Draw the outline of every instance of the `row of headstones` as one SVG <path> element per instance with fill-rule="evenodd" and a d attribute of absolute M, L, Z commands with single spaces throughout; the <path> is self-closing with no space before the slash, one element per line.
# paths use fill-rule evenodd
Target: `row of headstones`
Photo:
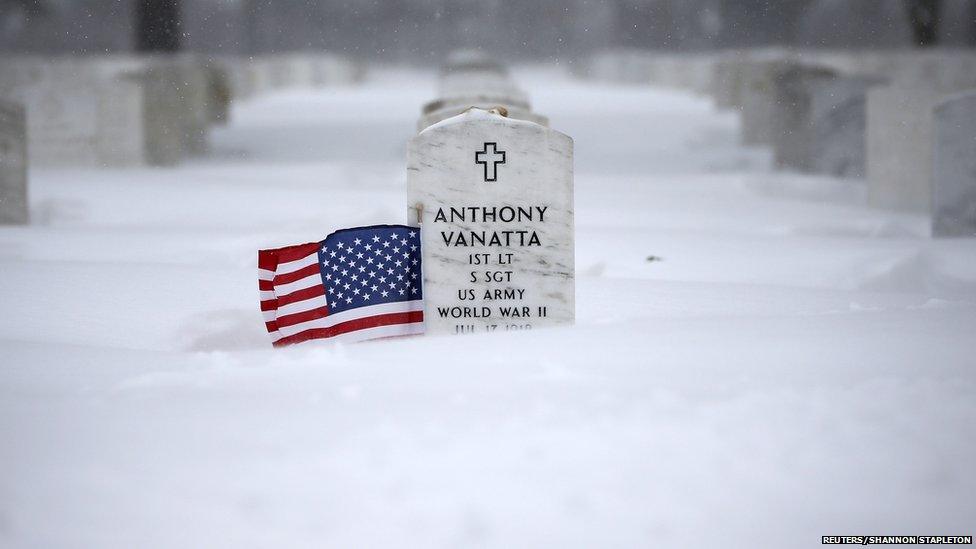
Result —
<path fill-rule="evenodd" d="M 931 214 L 934 236 L 976 235 L 976 51 L 789 51 L 770 49 L 684 55 L 658 55 L 645 52 L 613 52 L 594 57 L 580 71 L 599 78 L 655 84 L 711 95 L 718 107 L 736 109 L 742 114 L 741 135 L 744 144 L 771 146 L 777 167 L 803 172 L 867 179 L 869 202 L 878 207 Z"/>
<path fill-rule="evenodd" d="M 270 91 L 289 88 L 310 88 L 350 84 L 361 80 L 365 72 L 365 66 L 338 55 L 322 52 L 267 55 L 247 58 L 231 57 L 224 57 L 217 59 L 225 73 L 232 96 L 236 99 L 244 99 Z"/>
<path fill-rule="evenodd" d="M 876 207 L 931 215 L 933 236 L 976 236 L 976 51 L 929 51 L 925 52 L 801 53 L 763 52 L 751 60 L 747 55 L 726 56 L 716 62 L 712 91 L 717 104 L 741 110 L 743 143 L 771 146 L 777 167 L 805 172 L 867 179 L 868 201 Z"/>
<path fill-rule="evenodd" d="M 645 50 L 618 49 L 602 51 L 572 64 L 573 75 L 583 78 L 633 84 L 652 84 L 656 86 L 690 91 L 701 94 L 707 94 L 711 91 L 715 59 L 715 55 L 710 53 L 692 53 L 674 54 L 656 53 Z"/>
<path fill-rule="evenodd" d="M 22 106 L 0 102 L 0 224 L 23 224 L 28 223 L 27 180 L 26 122 Z"/>
<path fill-rule="evenodd" d="M 41 58 L 43 57 L 6 57 L 0 64 L 0 97 L 7 102 L 21 105 L 25 112 L 29 162 L 32 167 L 90 167 L 176 164 L 184 154 L 200 154 L 206 148 L 206 132 L 210 124 L 225 118 L 229 95 L 221 89 L 214 70 L 189 58 L 159 58 L 127 56 Z"/>
<path fill-rule="evenodd" d="M 544 126 L 548 125 L 547 117 L 534 113 L 527 95 L 513 80 L 506 67 L 494 60 L 477 52 L 459 51 L 451 55 L 441 69 L 438 84 L 438 97 L 423 106 L 417 129 L 420 131 L 436 123 L 459 114 L 469 108 L 473 107 L 487 110 L 498 107 L 504 108 L 509 118 L 532 121 Z"/>
<path fill-rule="evenodd" d="M 0 99 L 21 104 L 26 111 L 31 166 L 96 166 L 173 165 L 183 157 L 205 152 L 209 126 L 227 121 L 230 100 L 245 98 L 279 88 L 326 85 L 356 81 L 360 74 L 357 64 L 327 54 L 269 56 L 261 58 L 206 58 L 194 56 L 145 56 L 121 55 L 48 58 L 27 56 L 5 57 L 0 63 Z"/>
<path fill-rule="evenodd" d="M 575 313 L 574 256 L 573 139 L 548 127 L 548 118 L 533 112 L 527 96 L 513 81 L 504 67 L 485 56 L 470 52 L 453 54 L 440 72 L 438 98 L 423 107 L 416 134 L 409 142 L 407 170 L 407 215 L 409 224 L 421 229 L 423 261 L 423 291 L 426 331 L 431 334 L 458 334 L 525 330 L 573 322 Z"/>
<path fill-rule="evenodd" d="M 330 54 L 296 54 L 248 58 L 226 57 L 113 55 L 74 57 L 5 56 L 0 64 L 0 223 L 25 223 L 27 219 L 27 167 L 91 167 L 172 166 L 186 157 L 206 153 L 209 127 L 228 121 L 230 100 L 245 98 L 277 89 L 351 83 L 359 79 L 362 71 L 357 64 Z"/>

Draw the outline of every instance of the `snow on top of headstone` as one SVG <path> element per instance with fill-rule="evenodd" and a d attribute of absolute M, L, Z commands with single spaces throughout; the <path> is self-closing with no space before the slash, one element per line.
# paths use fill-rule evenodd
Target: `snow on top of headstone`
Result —
<path fill-rule="evenodd" d="M 422 134 L 433 129 L 455 124 L 476 120 L 505 120 L 515 124 L 525 124 L 538 125 L 534 122 L 507 117 L 499 113 L 494 109 L 488 110 L 476 107 L 472 107 L 457 115 L 448 118 L 424 128 L 419 134 Z"/>

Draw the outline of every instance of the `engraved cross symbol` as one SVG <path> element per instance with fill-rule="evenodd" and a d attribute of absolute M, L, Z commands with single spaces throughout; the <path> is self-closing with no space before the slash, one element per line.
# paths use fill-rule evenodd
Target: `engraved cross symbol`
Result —
<path fill-rule="evenodd" d="M 482 151 L 476 151 L 475 158 L 477 164 L 483 165 L 484 169 L 484 180 L 487 182 L 493 182 L 497 180 L 497 164 L 505 164 L 506 152 L 497 150 L 497 144 L 494 142 L 485 142 Z"/>

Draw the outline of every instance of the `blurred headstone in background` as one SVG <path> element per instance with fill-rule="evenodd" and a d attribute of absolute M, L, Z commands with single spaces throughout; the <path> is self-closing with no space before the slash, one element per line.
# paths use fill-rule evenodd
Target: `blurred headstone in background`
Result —
<path fill-rule="evenodd" d="M 190 57 L 117 56 L 57 57 L 19 56 L 0 62 L 0 97 L 9 97 L 26 105 L 31 163 L 36 166 L 122 167 L 148 164 L 173 165 L 184 154 L 200 154 L 206 151 L 206 136 L 211 117 L 212 91 L 208 73 L 203 66 Z"/>
<path fill-rule="evenodd" d="M 190 56 L 182 56 L 170 62 L 174 63 L 177 71 L 176 79 L 167 83 L 174 88 L 172 93 L 176 94 L 183 102 L 183 107 L 180 112 L 182 116 L 182 134 L 184 138 L 184 151 L 190 155 L 201 155 L 207 152 L 208 145 L 207 136 L 211 120 L 210 108 L 212 87 L 210 83 L 210 75 L 204 65 L 197 58 Z"/>
<path fill-rule="evenodd" d="M 922 83 L 937 90 L 952 91 L 976 85 L 976 75 L 973 71 L 976 67 L 976 57 L 972 51 L 960 50 L 927 50 L 923 51 L 903 50 L 892 51 L 852 52 L 856 73 L 882 77 L 890 81 L 892 85 L 911 87 Z"/>
<path fill-rule="evenodd" d="M 774 130 L 774 117 L 776 113 L 776 80 L 778 75 L 788 68 L 788 61 L 781 59 L 749 62 L 743 67 L 741 93 L 741 133 L 743 145 L 767 145 L 772 143 Z"/>
<path fill-rule="evenodd" d="M 815 87 L 836 77 L 836 71 L 822 66 L 792 64 L 783 67 L 773 75 L 774 96 L 772 104 L 773 110 L 771 117 L 772 144 L 776 166 L 809 172 L 813 167 L 814 127 L 813 97 Z"/>
<path fill-rule="evenodd" d="M 84 70 L 89 72 L 98 82 L 98 106 L 96 124 L 96 161 L 99 166 L 123 167 L 143 165 L 147 163 L 145 111 L 151 107 L 144 94 L 144 86 L 140 79 L 141 71 L 137 69 L 122 69 L 103 66 L 98 62 L 85 65 Z"/>
<path fill-rule="evenodd" d="M 899 210 L 926 213 L 930 211 L 932 188 L 932 158 L 933 120 L 932 109 L 939 100 L 939 93 L 928 87 L 905 88 L 893 86 L 869 89 L 867 109 L 867 157 L 868 197 L 872 205 Z"/>
<path fill-rule="evenodd" d="M 866 118 L 866 93 L 873 86 L 884 85 L 885 81 L 876 77 L 854 76 L 840 76 L 829 80 L 816 83 L 813 88 L 811 111 L 813 135 L 812 154 L 810 167 L 813 172 L 840 177 L 865 178 Z"/>
<path fill-rule="evenodd" d="M 714 66 L 710 92 L 716 107 L 720 109 L 740 108 L 742 99 L 742 87 L 744 78 L 742 72 L 743 64 L 740 59 L 740 52 L 732 51 L 718 54 Z"/>
<path fill-rule="evenodd" d="M 276 54 L 266 58 L 269 74 L 270 86 L 275 89 L 294 87 L 308 88 L 313 85 L 313 67 L 310 58 L 300 53 L 290 53 L 286 54 Z"/>
<path fill-rule="evenodd" d="M 951 97 L 936 107 L 934 113 L 935 134 L 933 160 L 933 191 L 932 198 L 933 236 L 976 236 L 976 90 Z"/>
<path fill-rule="evenodd" d="M 487 110 L 496 107 L 504 107 L 507 111 L 507 116 L 511 118 L 532 121 L 542 125 L 548 125 L 548 119 L 533 112 L 527 94 L 517 86 L 510 76 L 507 69 L 495 60 L 484 53 L 470 50 L 460 50 L 450 55 L 440 72 L 438 87 L 438 98 L 423 106 L 422 115 L 417 124 L 418 132 L 438 122 L 457 115 L 472 106 Z"/>
<path fill-rule="evenodd" d="M 220 125 L 226 124 L 230 118 L 230 106 L 233 96 L 227 68 L 219 62 L 212 61 L 205 65 L 208 83 L 208 121 L 213 124 Z"/>
<path fill-rule="evenodd" d="M 30 143 L 29 154 L 32 166 L 98 166 L 100 162 L 98 150 L 99 112 L 105 91 L 93 74 L 73 63 L 32 57 L 3 60 L 0 64 L 0 95 L 25 105 Z"/>
<path fill-rule="evenodd" d="M 14 103 L 0 100 L 0 224 L 25 224 L 29 222 L 27 170 L 28 166 L 25 116 L 23 107 Z"/>
<path fill-rule="evenodd" d="M 158 166 L 171 166 L 177 164 L 191 147 L 185 144 L 187 136 L 184 132 L 184 128 L 193 126 L 184 121 L 191 117 L 186 111 L 187 98 L 179 94 L 178 88 L 182 87 L 180 70 L 176 63 L 169 61 L 161 61 L 148 64 L 142 76 L 145 87 L 144 94 L 146 103 L 144 136 L 148 164 Z"/>
<path fill-rule="evenodd" d="M 318 87 L 325 86 L 348 85 L 359 82 L 365 77 L 366 72 L 365 63 L 355 61 L 348 57 L 328 52 L 318 51 L 306 52 L 310 58 L 312 65 L 313 85 Z"/>

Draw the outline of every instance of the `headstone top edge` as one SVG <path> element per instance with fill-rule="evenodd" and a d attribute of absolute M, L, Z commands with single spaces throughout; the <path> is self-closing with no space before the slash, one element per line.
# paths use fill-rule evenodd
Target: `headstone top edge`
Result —
<path fill-rule="evenodd" d="M 530 102 L 524 99 L 498 94 L 473 94 L 471 95 L 452 95 L 427 102 L 421 107 L 422 114 L 428 114 L 444 108 L 456 107 L 458 104 L 469 103 L 473 106 L 477 104 L 493 104 L 521 108 L 527 110 L 531 108 Z"/>
<path fill-rule="evenodd" d="M 450 127 L 486 121 L 498 123 L 505 123 L 512 125 L 531 127 L 535 127 L 544 132 L 556 134 L 565 138 L 571 142 L 573 141 L 571 137 L 559 131 L 533 121 L 509 117 L 504 116 L 478 107 L 472 107 L 457 115 L 453 116 L 431 125 L 418 132 L 417 137 L 420 137 L 430 133 Z"/>
<path fill-rule="evenodd" d="M 867 93 L 868 98 L 881 99 L 887 101 L 892 100 L 925 102 L 929 109 L 933 109 L 942 103 L 954 94 L 948 93 L 934 86 L 922 85 L 916 86 L 881 85 L 868 88 Z"/>
<path fill-rule="evenodd" d="M 952 93 L 942 95 L 939 99 L 935 107 L 936 110 L 940 110 L 957 101 L 962 100 L 976 100 L 976 88 L 972 88 L 954 92 Z"/>

